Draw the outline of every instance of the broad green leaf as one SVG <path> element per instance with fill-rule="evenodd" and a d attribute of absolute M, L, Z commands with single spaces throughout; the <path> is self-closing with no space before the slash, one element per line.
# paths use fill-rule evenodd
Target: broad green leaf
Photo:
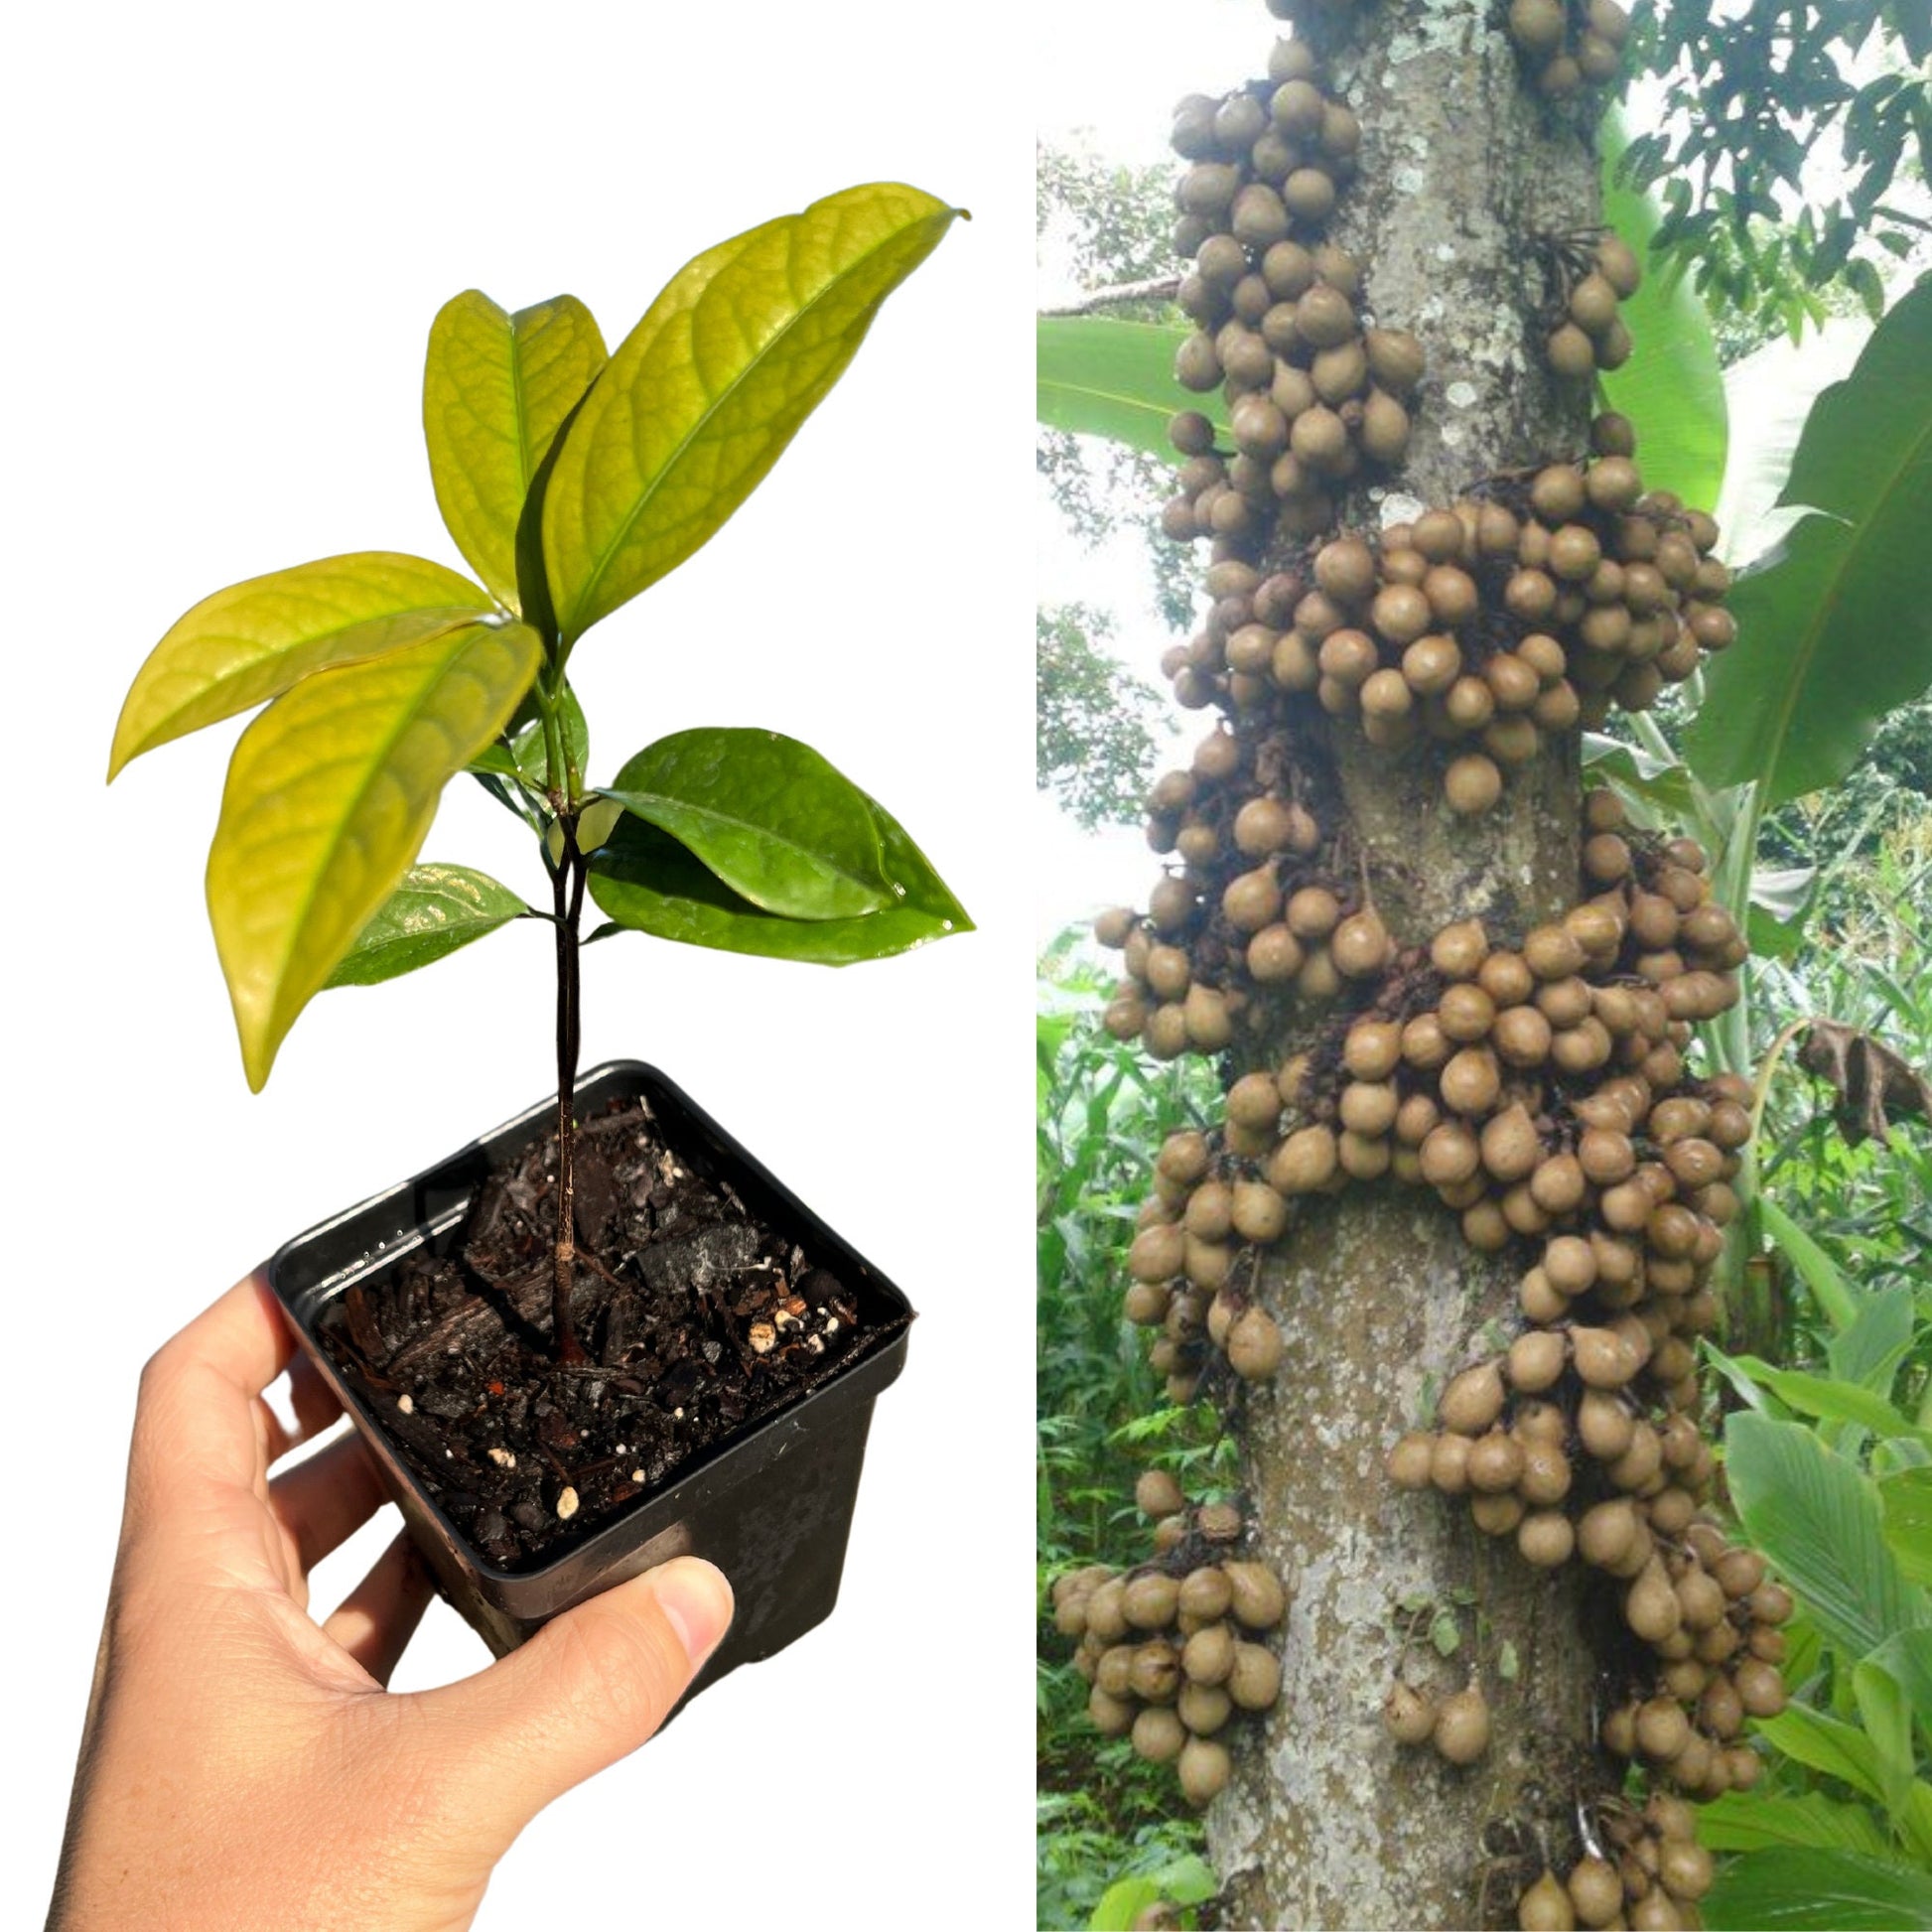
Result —
<path fill-rule="evenodd" d="M 1828 1637 L 1856 1661 L 1897 1631 L 1932 1623 L 1932 1600 L 1902 1577 L 1885 1541 L 1875 1486 L 1855 1464 L 1826 1448 L 1809 1427 L 1738 1412 L 1725 1425 L 1726 1473 L 1734 1505 L 1749 1539 L 1801 1599 Z"/>
<path fill-rule="evenodd" d="M 1853 766 L 1886 713 L 1920 695 L 1932 681 L 1932 549 L 1923 536 L 1932 519 L 1932 282 L 1905 295 L 1875 330 L 1850 377 L 1822 393 L 1807 422 L 1781 501 L 1820 512 L 1800 521 L 1766 566 L 1740 575 L 1729 602 L 1739 625 L 1739 643 L 1708 666 L 1705 703 L 1685 736 L 1685 757 L 1709 784 L 1757 783 L 1766 809 L 1837 781 Z"/>
<path fill-rule="evenodd" d="M 1858 1317 L 1859 1302 L 1829 1257 L 1816 1241 L 1768 1196 L 1760 1195 L 1756 1203 L 1766 1236 L 1797 1269 L 1835 1330 L 1847 1330 Z"/>
<path fill-rule="evenodd" d="M 1932 1925 L 1932 1872 L 1847 1851 L 1778 1847 L 1743 1855 L 1725 1867 L 1700 1905 L 1704 1924 L 1714 1932 L 1921 1932 Z"/>
<path fill-rule="evenodd" d="M 473 626 L 306 678 L 247 728 L 233 753 L 207 869 L 207 895 L 218 952 L 232 999 L 249 1085 L 259 1091 L 291 1025 L 402 880 L 429 829 L 443 785 L 499 733 L 539 666 L 542 642 L 527 625 Z"/>
<path fill-rule="evenodd" d="M 1905 1576 L 1921 1586 L 1932 1586 L 1932 1467 L 1907 1468 L 1878 1480 L 1885 1539 Z"/>
<path fill-rule="evenodd" d="M 257 706 L 319 669 L 368 658 L 474 621 L 493 609 L 480 586 L 434 562 L 398 553 L 364 552 L 324 559 L 245 581 L 203 599 L 170 628 L 139 670 L 120 713 L 110 758 L 109 780 L 135 757 L 163 743 Z"/>
<path fill-rule="evenodd" d="M 423 404 L 424 428 L 436 497 L 447 527 L 464 557 L 507 608 L 518 609 L 516 537 L 528 490 L 556 435 L 606 362 L 607 352 L 596 321 L 582 302 L 565 295 L 509 315 L 482 292 L 471 289 L 447 302 L 432 324 L 426 361 Z"/>
<path fill-rule="evenodd" d="M 1721 532 L 1721 555 L 1735 568 L 1766 554 L 1789 529 L 1797 513 L 1777 507 L 1808 412 L 1823 388 L 1849 375 L 1872 327 L 1867 321 L 1835 318 L 1797 344 L 1777 338 L 1725 368 L 1724 377 L 1729 425 L 1723 489 L 1714 508 Z"/>
<path fill-rule="evenodd" d="M 1792 1703 L 1776 1717 L 1758 1722 L 1758 1730 L 1776 1749 L 1799 1763 L 1834 1778 L 1877 1802 L 1883 1801 L 1883 1786 L 1877 1753 L 1869 1737 L 1858 1726 L 1802 1704 Z"/>
<path fill-rule="evenodd" d="M 900 827 L 876 801 L 871 801 L 885 872 L 900 895 L 896 903 L 857 918 L 797 920 L 765 911 L 736 894 L 672 837 L 628 813 L 591 867 L 590 891 L 601 911 L 621 925 L 691 944 L 836 966 L 893 955 L 972 927 L 972 921 Z"/>
<path fill-rule="evenodd" d="M 1611 113 L 1599 131 L 1603 186 L 1602 218 L 1633 248 L 1649 268 L 1636 294 L 1620 305 L 1620 313 L 1635 342 L 1635 351 L 1621 369 L 1601 375 L 1601 385 L 1611 407 L 1629 417 L 1638 433 L 1638 461 L 1650 487 L 1672 490 L 1692 504 L 1708 508 L 1716 504 L 1725 473 L 1727 432 L 1725 392 L 1710 316 L 1687 276 L 1668 281 L 1647 258 L 1660 213 L 1651 198 L 1616 182 L 1617 165 L 1626 143 L 1618 115 Z"/>
<path fill-rule="evenodd" d="M 1177 409 L 1199 407 L 1225 435 L 1226 406 L 1219 396 L 1188 397 L 1175 386 L 1174 357 L 1187 332 L 1163 325 L 1091 317 L 1045 318 L 1036 321 L 1036 421 L 1062 431 L 1099 436 L 1172 462 L 1179 461 L 1168 435 L 1168 425 Z"/>
<path fill-rule="evenodd" d="M 696 257 L 675 276 L 621 346 L 559 443 L 543 505 L 542 548 L 556 618 L 565 645 L 689 557 L 719 529 L 766 473 L 851 360 L 884 301 L 936 246 L 959 211 L 906 185 L 877 184 L 850 189 L 729 240 Z"/>
<path fill-rule="evenodd" d="M 1863 1732 L 1872 1748 L 1873 1764 L 1888 1812 L 1896 1818 L 1902 1813 L 1914 1769 L 1911 1707 L 1904 1687 L 1885 1664 L 1873 1660 L 1886 1654 L 1882 1649 L 1855 1666 L 1851 1674 L 1855 1703 Z"/>
<path fill-rule="evenodd" d="M 1101 1894 L 1088 1921 L 1088 1932 L 1131 1932 L 1145 1911 L 1162 1900 L 1164 1894 L 1158 1881 L 1149 1875 L 1133 1875 L 1114 1882 Z"/>
<path fill-rule="evenodd" d="M 601 795 L 675 837 L 740 897 L 766 910 L 796 919 L 856 918 L 893 901 L 894 887 L 883 868 L 879 831 L 867 796 L 810 747 L 774 732 L 701 727 L 662 738 L 630 759 Z"/>
<path fill-rule="evenodd" d="M 1698 1841 L 1714 1851 L 1747 1851 L 1773 1845 L 1835 1848 L 1883 1857 L 1888 1848 L 1885 1836 L 1863 1806 L 1835 1800 L 1818 1791 L 1792 1796 L 1762 1792 L 1730 1792 L 1696 1808 Z"/>
<path fill-rule="evenodd" d="M 483 873 L 460 866 L 420 865 L 410 869 L 330 975 L 327 987 L 373 985 L 429 965 L 522 915 L 527 908 L 519 896 Z"/>
<path fill-rule="evenodd" d="M 1754 1356 L 1733 1357 L 1731 1364 L 1771 1391 L 1790 1409 L 1815 1418 L 1856 1423 L 1881 1439 L 1902 1438 L 1917 1440 L 1932 1449 L 1932 1433 L 1919 1428 L 1874 1391 L 1846 1380 L 1816 1375 L 1806 1371 L 1780 1369 Z"/>
<path fill-rule="evenodd" d="M 1861 1297 L 1860 1312 L 1850 1329 L 1829 1339 L 1826 1352 L 1835 1374 L 1883 1394 L 1889 1391 L 1901 1357 L 1913 1337 L 1914 1296 L 1909 1284 L 1899 1283 L 1890 1288 Z"/>

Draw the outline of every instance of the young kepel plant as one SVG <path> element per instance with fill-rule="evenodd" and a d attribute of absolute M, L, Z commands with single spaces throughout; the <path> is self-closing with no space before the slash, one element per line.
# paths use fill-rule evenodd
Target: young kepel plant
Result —
<path fill-rule="evenodd" d="M 605 787 L 587 784 L 588 730 L 566 673 L 585 632 L 691 557 L 748 497 L 849 363 L 884 301 L 934 249 L 960 211 L 902 184 L 857 186 L 716 245 L 680 269 L 613 355 L 587 307 L 568 295 L 510 314 L 474 289 L 449 301 L 431 326 L 423 422 L 438 506 L 474 578 L 413 555 L 363 551 L 285 569 L 214 593 L 174 623 L 138 672 L 117 723 L 108 777 L 154 746 L 265 704 L 232 754 L 207 874 L 207 903 L 251 1088 L 259 1091 L 294 1021 L 325 987 L 372 984 L 429 965 L 518 917 L 549 918 L 556 932 L 558 1206 L 552 1299 L 557 1359 L 585 1359 L 572 1321 L 574 1115 L 581 946 L 625 929 L 717 948 L 836 966 L 891 955 L 972 926 L 963 909 L 895 818 L 809 747 L 768 729 L 684 729 L 639 750 Z M 531 829 L 550 884 L 548 911 L 471 867 L 416 863 L 445 784 L 467 771 Z M 581 935 L 586 888 L 607 921 Z"/>

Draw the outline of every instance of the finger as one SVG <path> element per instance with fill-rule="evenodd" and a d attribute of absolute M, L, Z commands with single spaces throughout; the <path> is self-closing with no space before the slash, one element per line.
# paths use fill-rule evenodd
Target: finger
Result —
<path fill-rule="evenodd" d="M 295 1343 L 265 1281 L 258 1272 L 244 1279 L 157 1350 L 143 1370 L 130 1454 L 128 1495 L 130 1530 L 144 1524 L 169 1497 L 206 1493 L 206 1484 L 248 1492 L 260 1481 L 269 1448 L 256 1405 L 259 1395 L 290 1360 Z"/>
<path fill-rule="evenodd" d="M 163 1378 L 189 1367 L 210 1370 L 250 1398 L 260 1394 L 288 1364 L 295 1350 L 294 1338 L 265 1278 L 258 1270 L 243 1279 L 165 1344 L 150 1364 L 150 1373 Z"/>
<path fill-rule="evenodd" d="M 731 1589 L 721 1571 L 695 1558 L 677 1558 L 591 1599 L 545 1624 L 527 1643 L 471 1679 L 419 1696 L 425 1714 L 463 1759 L 472 1800 L 504 1843 L 556 1796 L 637 1748 L 658 1727 L 727 1630 L 734 1610 Z"/>
<path fill-rule="evenodd" d="M 324 1633 L 342 1647 L 377 1684 L 386 1686 L 434 1591 L 434 1579 L 406 1532 L 397 1535 L 371 1570 L 323 1625 Z"/>
<path fill-rule="evenodd" d="M 270 1467 L 293 1450 L 327 1431 L 344 1414 L 339 1399 L 307 1355 L 298 1353 L 288 1365 L 286 1397 L 282 1403 L 294 1420 L 287 1423 L 272 1399 L 274 1389 L 255 1399 L 257 1430 L 263 1445 L 265 1467 Z"/>
<path fill-rule="evenodd" d="M 377 1472 L 358 1435 L 345 1434 L 273 1479 L 269 1485 L 269 1505 L 296 1546 L 298 1565 L 304 1575 L 371 1517 L 386 1498 Z"/>

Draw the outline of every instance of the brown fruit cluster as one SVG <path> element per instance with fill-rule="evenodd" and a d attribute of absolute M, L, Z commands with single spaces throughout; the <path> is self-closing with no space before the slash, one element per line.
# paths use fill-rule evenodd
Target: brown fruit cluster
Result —
<path fill-rule="evenodd" d="M 1445 800 L 1460 816 L 1483 813 L 1500 797 L 1506 772 L 1531 763 L 1548 739 L 1605 722 L 1612 705 L 1639 712 L 1735 638 L 1735 621 L 1724 607 L 1731 574 L 1713 553 L 1720 533 L 1712 517 L 1644 484 L 1626 420 L 1606 414 L 1593 425 L 1594 455 L 1479 485 L 1453 503 L 1373 534 L 1340 532 L 1270 575 L 1229 559 L 1209 571 L 1210 605 L 1198 634 L 1163 658 L 1179 704 L 1257 718 L 1310 702 L 1391 752 L 1422 743 L 1442 748 Z M 1163 799 L 1157 794 L 1151 835 L 1161 844 Z"/>
<path fill-rule="evenodd" d="M 1196 327 L 1176 353 L 1175 379 L 1195 394 L 1219 390 L 1226 400 L 1231 448 L 1222 450 L 1208 415 L 1188 410 L 1173 418 L 1170 436 L 1181 458 L 1177 493 L 1163 507 L 1162 528 L 1174 541 L 1213 538 L 1215 560 L 1252 559 L 1278 526 L 1293 536 L 1311 537 L 1334 522 L 1336 494 L 1369 466 L 1393 466 L 1408 446 L 1411 402 L 1423 375 L 1423 350 L 1413 334 L 1374 327 L 1365 314 L 1363 269 L 1355 258 L 1323 237 L 1336 201 L 1354 175 L 1361 131 L 1354 114 L 1324 89 L 1317 60 L 1305 41 L 1278 42 L 1267 77 L 1222 98 L 1190 95 L 1176 107 L 1172 145 L 1191 164 L 1176 186 L 1175 251 L 1192 260 L 1175 299 Z"/>
<path fill-rule="evenodd" d="M 1634 347 L 1631 333 L 1618 314 L 1618 303 L 1631 297 L 1642 283 L 1642 268 L 1635 251 L 1607 227 L 1582 236 L 1554 238 L 1546 244 L 1546 269 L 1550 292 L 1545 314 L 1545 355 L 1551 367 L 1562 376 L 1579 380 L 1590 378 L 1598 371 L 1619 369 L 1628 359 Z"/>
<path fill-rule="evenodd" d="M 1354 888 L 1334 878 L 1324 862 L 1321 831 L 1288 759 L 1285 739 L 1217 730 L 1198 746 L 1189 770 L 1166 773 L 1151 793 L 1150 844 L 1181 862 L 1156 882 L 1146 915 L 1116 907 L 1095 921 L 1099 942 L 1122 952 L 1124 975 L 1106 1012 L 1105 1026 L 1119 1039 L 1139 1037 L 1156 1058 L 1222 1051 L 1236 1038 L 1256 1010 L 1251 995 L 1259 988 L 1325 1006 L 1351 981 L 1373 980 L 1387 963 L 1386 936 Z"/>
<path fill-rule="evenodd" d="M 1517 1239 L 1542 1242 L 1542 1259 L 1523 1276 L 1522 1311 L 1538 1329 L 1512 1353 L 1511 1388 L 1538 1397 L 1570 1373 L 1608 1403 L 1629 1383 L 1685 1409 L 1696 1403 L 1695 1340 L 1717 1317 L 1704 1281 L 1738 1204 L 1730 1186 L 1749 1128 L 1748 1095 L 1735 1080 L 1694 1081 L 1684 1063 L 1694 1026 L 1729 1008 L 1745 944 L 1728 914 L 1712 901 L 1703 853 L 1690 841 L 1661 842 L 1633 830 L 1607 789 L 1586 800 L 1585 900 L 1514 946 L 1495 945 L 1479 920 L 1452 923 L 1424 948 L 1400 955 L 1372 905 L 1346 914 L 1327 887 L 1303 886 L 1287 903 L 1285 925 L 1320 926 L 1338 977 L 1355 980 L 1357 1005 L 1277 1069 L 1247 1072 L 1229 1088 L 1224 1121 L 1211 1131 L 1178 1131 L 1164 1144 L 1128 1258 L 1127 1318 L 1162 1330 L 1151 1357 L 1177 1402 L 1192 1399 L 1217 1353 L 1244 1382 L 1272 1377 L 1284 1354 L 1279 1326 L 1254 1296 L 1259 1250 L 1281 1241 L 1309 1199 L 1383 1176 L 1433 1188 L 1478 1251 L 1501 1252 Z M 1542 1496 L 1543 1476 L 1516 1497 L 1521 1459 L 1497 1445 L 1478 1458 L 1478 1521 L 1501 1535 L 1534 1514 L 1524 1554 L 1557 1534 L 1541 1515 L 1569 1489 Z M 1467 1438 L 1491 1430 L 1493 1415 L 1467 1427 L 1469 1396 L 1453 1383 L 1444 1398 L 1442 1439 L 1414 1438 L 1399 1450 L 1401 1479 L 1466 1489 Z M 1183 1030 L 1205 994 L 1225 1018 L 1228 995 L 1192 986 L 1177 1006 Z M 1138 988 L 1132 980 L 1110 1010 L 1125 1025 Z M 1321 895 L 1320 919 L 1299 919 L 1297 901 Z M 1151 947 L 1142 969 L 1159 977 L 1162 961 Z M 1498 1408 L 1505 1383 L 1490 1367 Z"/>
<path fill-rule="evenodd" d="M 1424 1690 L 1399 1681 L 1393 1685 L 1383 1707 L 1384 1725 L 1397 1742 L 1410 1745 L 1431 1744 L 1449 1764 L 1470 1765 L 1487 1752 L 1492 1719 L 1480 1686 L 1474 1683 L 1440 1700 Z"/>
<path fill-rule="evenodd" d="M 1507 33 L 1518 51 L 1537 90 L 1548 99 L 1567 99 L 1587 87 L 1606 86 L 1618 78 L 1621 53 L 1630 32 L 1629 16 L 1616 0 L 1588 0 L 1586 6 L 1572 7 L 1563 0 L 1510 0 L 1506 17 Z"/>
<path fill-rule="evenodd" d="M 1153 1560 L 1122 1574 L 1102 1565 L 1069 1573 L 1051 1590 L 1056 1629 L 1078 1642 L 1074 1664 L 1089 1686 L 1089 1718 L 1104 1735 L 1129 1737 L 1136 1752 L 1153 1763 L 1173 1763 L 1182 1794 L 1195 1807 L 1206 1805 L 1228 1782 L 1232 1763 L 1222 1733 L 1240 1715 L 1264 1713 L 1277 1702 L 1281 1681 L 1280 1659 L 1260 1639 L 1284 1621 L 1287 1595 L 1272 1569 L 1238 1555 L 1245 1527 L 1238 1507 L 1214 1502 L 1189 1509 L 1172 1475 L 1151 1470 L 1136 1488 L 1142 1512 L 1158 1517 Z"/>
<path fill-rule="evenodd" d="M 1633 1932 L 1670 1932 L 1703 1925 L 1697 1902 L 1709 1890 L 1715 1872 L 1711 1854 L 1697 1843 L 1694 1808 L 1680 1799 L 1655 1793 L 1641 1809 L 1620 1799 L 1599 1807 L 1587 1820 L 1587 1851 L 1562 1878 L 1547 1868 L 1523 1890 L 1517 1905 L 1517 1922 L 1524 1932 L 1573 1932 L 1573 1928 L 1631 1928 Z"/>

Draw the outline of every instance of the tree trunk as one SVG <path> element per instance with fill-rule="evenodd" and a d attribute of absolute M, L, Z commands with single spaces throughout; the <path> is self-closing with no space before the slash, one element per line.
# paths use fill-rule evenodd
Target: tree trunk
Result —
<path fill-rule="evenodd" d="M 1234 1782 L 1207 1817 L 1231 1925 L 1468 1927 L 1509 1910 L 1530 1869 L 1483 1895 L 1484 1861 L 1505 1850 L 1555 1862 L 1575 1855 L 1575 1799 L 1612 1782 L 1590 1746 L 1594 1666 L 1584 1623 L 1581 1566 L 1533 1572 L 1508 1540 L 1483 1537 L 1456 1502 L 1395 1490 L 1383 1471 L 1389 1445 L 1417 1423 L 1429 1393 L 1514 1328 L 1520 1261 L 1476 1255 L 1434 1196 L 1385 1181 L 1351 1188 L 1306 1215 L 1262 1279 L 1262 1299 L 1283 1329 L 1287 1355 L 1277 1380 L 1250 1390 L 1238 1426 L 1259 1553 L 1283 1574 L 1290 1599 L 1281 1701 L 1237 1754 Z M 1378 324 L 1415 331 L 1430 363 L 1403 471 L 1347 505 L 1355 526 L 1407 519 L 1486 476 L 1583 450 L 1588 422 L 1582 384 L 1559 385 L 1542 362 L 1540 234 L 1588 228 L 1597 220 L 1596 167 L 1586 122 L 1533 96 L 1492 7 L 1473 0 L 1352 9 L 1327 61 L 1328 82 L 1362 122 L 1361 173 L 1338 207 L 1332 237 L 1367 265 L 1367 304 Z M 1357 726 L 1297 725 L 1347 864 L 1360 867 L 1398 946 L 1421 945 L 1450 919 L 1473 915 L 1518 936 L 1577 897 L 1579 773 L 1575 735 L 1510 779 L 1495 810 L 1467 821 L 1443 809 L 1439 759 L 1370 748 Z M 1403 1599 L 1453 1603 L 1472 1592 L 1451 1657 L 1412 1644 L 1409 1675 L 1447 1691 L 1478 1677 L 1495 1717 L 1489 1752 L 1467 1769 L 1392 1741 L 1380 1718 L 1403 1645 Z"/>

